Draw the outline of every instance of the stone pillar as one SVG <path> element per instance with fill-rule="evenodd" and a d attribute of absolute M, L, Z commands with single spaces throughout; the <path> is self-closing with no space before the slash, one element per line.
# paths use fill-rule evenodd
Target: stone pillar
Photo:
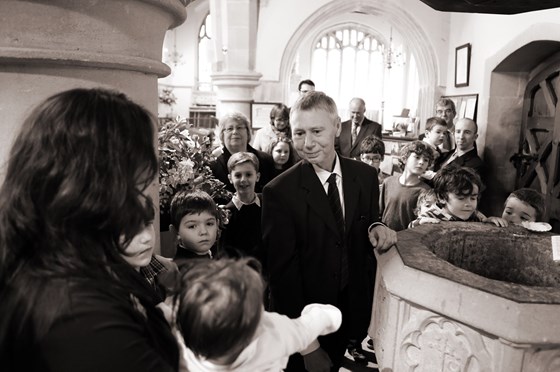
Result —
<path fill-rule="evenodd" d="M 251 118 L 251 105 L 255 86 L 260 85 L 259 80 L 262 75 L 254 71 L 255 60 L 258 0 L 210 0 L 210 11 L 213 17 L 215 56 L 212 79 L 214 84 L 218 88 L 217 95 L 217 118 L 229 111 L 239 111 Z"/>
<path fill-rule="evenodd" d="M 104 87 L 122 91 L 135 101 L 143 105 L 157 117 L 158 94 L 157 79 L 170 74 L 170 68 L 160 61 L 164 36 L 166 31 L 181 24 L 186 18 L 186 5 L 192 0 L 26 0 L 2 0 L 0 4 L 0 134 L 0 164 L 5 163 L 13 140 L 22 122 L 32 107 L 57 92 L 78 87 Z M 154 200 L 158 200 L 156 183 L 151 190 Z M 0 172 L 0 181 L 4 178 Z"/>

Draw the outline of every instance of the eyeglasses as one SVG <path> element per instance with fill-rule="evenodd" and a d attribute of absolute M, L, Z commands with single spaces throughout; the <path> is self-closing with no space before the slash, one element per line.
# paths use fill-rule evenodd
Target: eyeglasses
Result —
<path fill-rule="evenodd" d="M 225 127 L 224 130 L 225 132 L 230 133 L 235 132 L 233 131 L 238 131 L 246 130 L 247 128 L 246 126 L 242 125 L 237 125 L 239 126 Z"/>
<path fill-rule="evenodd" d="M 447 115 L 453 113 L 453 110 L 451 109 L 440 110 L 442 109 L 438 110 L 436 110 L 436 114 L 439 115 L 441 115 L 445 113 Z"/>

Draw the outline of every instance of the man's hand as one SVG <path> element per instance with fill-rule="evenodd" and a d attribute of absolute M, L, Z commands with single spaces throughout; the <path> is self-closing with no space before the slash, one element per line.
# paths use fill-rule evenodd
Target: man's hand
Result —
<path fill-rule="evenodd" d="M 303 355 L 304 363 L 306 370 L 310 372 L 329 372 L 333 365 L 327 353 L 323 349 L 319 347 L 319 348 L 309 354 Z"/>
<path fill-rule="evenodd" d="M 379 224 L 371 228 L 369 232 L 369 239 L 373 247 L 378 250 L 379 253 L 383 253 L 390 249 L 393 245 L 397 243 L 397 236 L 396 232 L 384 225 Z"/>

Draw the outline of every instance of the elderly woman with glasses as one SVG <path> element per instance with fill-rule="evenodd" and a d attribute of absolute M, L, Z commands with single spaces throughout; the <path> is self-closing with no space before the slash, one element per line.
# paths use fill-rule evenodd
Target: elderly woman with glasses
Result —
<path fill-rule="evenodd" d="M 223 146 L 215 161 L 210 163 L 210 167 L 215 177 L 224 183 L 230 192 L 236 192 L 228 177 L 228 172 L 227 163 L 232 154 L 239 152 L 249 152 L 255 154 L 259 162 L 260 179 L 255 186 L 255 191 L 258 193 L 262 192 L 262 188 L 274 177 L 274 163 L 271 155 L 256 149 L 249 145 L 251 138 L 251 130 L 248 118 L 244 114 L 237 112 L 234 112 L 223 115 L 219 121 L 218 128 L 219 138 Z"/>

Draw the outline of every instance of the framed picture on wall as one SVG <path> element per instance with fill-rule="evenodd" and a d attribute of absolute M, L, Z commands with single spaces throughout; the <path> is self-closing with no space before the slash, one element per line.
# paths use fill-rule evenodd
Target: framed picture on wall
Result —
<path fill-rule="evenodd" d="M 477 117 L 477 108 L 478 94 L 472 94 L 468 95 L 461 95 L 443 96 L 440 98 L 446 98 L 451 100 L 454 102 L 456 109 L 456 115 L 455 119 L 466 118 L 474 119 L 472 120 L 476 121 Z"/>
<path fill-rule="evenodd" d="M 271 102 L 273 103 L 257 102 L 253 102 L 251 106 L 251 126 L 253 130 L 259 129 L 264 127 L 270 123 L 270 113 L 272 108 L 279 103 Z"/>
<path fill-rule="evenodd" d="M 467 43 L 456 48 L 455 55 L 455 87 L 465 87 L 469 85 L 470 67 L 471 48 L 471 44 Z"/>

